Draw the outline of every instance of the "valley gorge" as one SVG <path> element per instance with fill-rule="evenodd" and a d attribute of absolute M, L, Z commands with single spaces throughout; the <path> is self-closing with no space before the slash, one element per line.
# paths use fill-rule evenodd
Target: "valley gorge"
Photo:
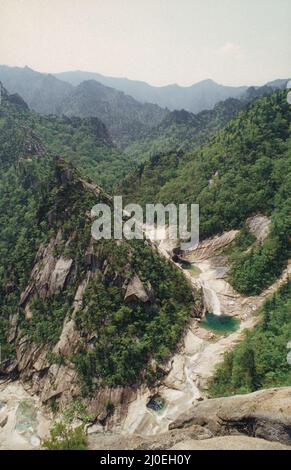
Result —
<path fill-rule="evenodd" d="M 198 448 L 202 441 L 210 439 L 209 446 L 214 436 L 239 435 L 250 435 L 254 441 L 246 442 L 248 446 L 256 445 L 263 449 L 266 441 L 272 449 L 272 442 L 281 442 L 283 446 L 290 443 L 288 439 L 276 437 L 262 434 L 264 442 L 256 442 L 257 434 L 252 431 L 239 432 L 233 423 L 227 431 L 194 425 L 192 430 L 188 422 L 188 414 L 200 407 L 199 403 L 209 402 L 208 391 L 208 383 L 217 364 L 222 361 L 224 353 L 231 350 L 242 338 L 245 329 L 253 328 L 258 320 L 256 313 L 266 298 L 287 281 L 291 274 L 290 266 L 285 270 L 279 280 L 259 296 L 247 298 L 239 296 L 221 276 L 221 267 L 215 267 L 218 278 L 216 286 L 212 265 L 216 264 L 222 250 L 230 244 L 238 233 L 224 233 L 222 236 L 207 240 L 183 258 L 199 267 L 201 273 L 192 275 L 189 269 L 184 270 L 185 275 L 192 284 L 196 302 L 195 318 L 191 320 L 175 355 L 163 367 L 165 376 L 153 387 L 142 386 L 132 390 L 128 388 L 104 389 L 100 394 L 96 395 L 89 406 L 90 413 L 94 418 L 95 424 L 88 427 L 89 439 L 91 448 L 106 448 L 127 449 L 127 436 L 131 435 L 137 448 L 153 449 L 163 448 L 166 442 L 169 447 L 190 438 L 192 444 Z M 23 403 L 30 402 L 32 397 L 37 400 L 34 405 L 39 417 L 37 433 L 38 441 L 33 439 L 34 434 L 30 431 L 18 433 L 16 428 L 3 433 L 9 441 L 28 449 L 40 444 L 43 432 L 48 430 L 52 417 L 50 409 L 46 405 L 47 399 L 54 396 L 66 403 L 66 396 L 71 397 L 74 392 L 75 375 L 60 367 L 47 371 L 47 365 L 42 363 L 45 352 L 30 349 L 21 351 L 20 344 L 20 362 L 18 366 L 21 372 L 23 366 L 24 380 L 13 382 L 4 387 L 3 399 L 8 409 L 12 400 L 18 404 L 18 408 L 14 405 L 12 409 L 13 414 Z M 200 318 L 208 311 L 214 311 L 213 305 L 209 304 L 208 289 L 212 290 L 219 307 L 219 315 L 234 315 L 241 320 L 237 331 L 222 336 L 203 328 Z M 68 355 L 68 346 L 76 341 L 73 323 L 65 321 L 59 341 L 54 350 L 59 353 Z M 28 385 L 25 378 L 27 367 L 38 375 L 38 370 L 45 372 L 44 382 L 37 383 L 37 387 Z M 267 235 L 266 228 L 268 220 L 258 217 L 248 221 L 250 225 L 254 226 L 258 237 Z M 74 310 L 81 306 L 84 286 L 80 286 L 76 293 Z M 162 408 L 149 408 L 149 402 L 158 398 L 162 400 Z M 172 245 L 168 251 L 163 240 L 161 252 L 163 256 L 172 256 Z M 114 407 L 114 413 L 106 416 L 105 404 L 110 401 Z M 65 264 L 59 270 L 61 280 L 66 274 L 68 268 Z M 286 395 L 290 408 L 291 392 L 287 388 Z M 239 446 L 245 441 L 243 437 L 233 444 Z M 182 270 L 181 265 L 177 262 L 177 269 Z M 229 439 L 225 437 L 225 447 Z M 10 424 L 13 417 L 9 415 Z"/>
<path fill-rule="evenodd" d="M 268 90 L 246 102 L 225 102 L 202 116 L 192 114 L 186 134 L 179 128 L 170 150 L 132 160 L 124 147 L 137 142 L 142 153 L 148 139 L 164 125 L 171 134 L 172 123 L 180 120 L 155 106 L 132 103 L 129 115 L 117 102 L 119 128 L 98 109 L 100 85 L 85 82 L 72 96 L 74 105 L 66 116 L 43 116 L 31 111 L 19 95 L 11 95 L 1 84 L 0 130 L 1 172 L 1 292 L 0 449 L 40 449 L 55 421 L 62 420 L 71 404 L 76 405 L 71 422 L 73 427 L 84 426 L 90 449 L 128 449 L 142 449 L 231 448 L 283 449 L 290 447 L 290 371 L 284 361 L 290 325 L 287 313 L 290 303 L 290 275 L 288 202 L 290 161 L 290 113 L 284 91 Z M 117 188 L 128 202 L 180 202 L 184 199 L 201 204 L 200 244 L 185 253 L 169 240 L 157 241 L 147 238 L 135 241 L 93 240 L 90 230 L 94 217 L 91 210 L 96 201 L 112 205 L 112 195 Z M 264 335 L 268 324 L 278 363 L 278 375 L 268 369 Z M 101 101 L 113 113 L 111 93 L 128 106 L 128 96 L 107 90 Z M 256 356 L 248 334 L 261 335 L 262 347 Z M 178 150 L 181 135 L 189 141 L 189 148 Z M 132 126 L 138 116 L 148 129 Z M 188 126 L 189 116 L 181 113 L 182 126 Z M 98 90 L 96 103 L 86 94 Z M 95 111 L 85 108 L 89 100 Z M 254 135 L 248 136 L 249 122 Z M 193 144 L 187 136 L 193 133 Z"/>

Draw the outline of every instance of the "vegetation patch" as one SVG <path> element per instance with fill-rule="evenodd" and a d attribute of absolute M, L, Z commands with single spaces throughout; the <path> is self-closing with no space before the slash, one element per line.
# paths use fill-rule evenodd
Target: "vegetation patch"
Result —
<path fill-rule="evenodd" d="M 283 386 L 291 386 L 291 367 L 287 360 L 287 345 L 291 337 L 291 281 L 279 289 L 279 291 L 266 301 L 260 312 L 261 319 L 258 325 L 252 330 L 246 332 L 244 340 L 231 352 L 225 354 L 224 362 L 219 365 L 210 386 L 210 392 L 213 397 L 233 395 L 252 392 L 264 388 Z"/>

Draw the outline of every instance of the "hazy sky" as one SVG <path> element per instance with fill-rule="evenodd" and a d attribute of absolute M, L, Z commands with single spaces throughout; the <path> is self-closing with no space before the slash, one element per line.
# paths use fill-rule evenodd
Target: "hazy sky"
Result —
<path fill-rule="evenodd" d="M 0 0 L 0 64 L 27 66 L 43 72 L 56 72 L 78 69 L 98 72 L 106 75 L 121 76 L 146 81 L 157 86 L 172 83 L 188 85 L 209 77 L 223 84 L 260 84 L 275 78 L 286 78 L 291 76 L 291 0 Z"/>

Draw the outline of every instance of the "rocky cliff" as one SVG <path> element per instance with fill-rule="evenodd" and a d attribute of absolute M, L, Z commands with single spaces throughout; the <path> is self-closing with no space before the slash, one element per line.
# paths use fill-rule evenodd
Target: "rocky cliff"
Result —
<path fill-rule="evenodd" d="M 97 449 L 159 449 L 192 450 L 205 449 L 225 449 L 276 450 L 291 449 L 291 391 L 290 387 L 278 389 L 271 389 L 245 395 L 207 400 L 197 403 L 169 425 L 169 430 L 157 436 L 143 437 L 136 435 L 132 435 L 129 443 L 125 437 L 114 435 L 108 436 L 100 434 L 90 434 L 90 446 Z"/>
<path fill-rule="evenodd" d="M 181 274 L 168 262 L 160 257 L 151 243 L 108 240 L 95 240 L 90 236 L 93 219 L 92 207 L 99 202 L 112 206 L 111 198 L 91 181 L 83 179 L 76 170 L 61 157 L 49 155 L 27 117 L 27 109 L 13 99 L 4 90 L 0 111 L 1 130 L 0 139 L 0 203 L 1 224 L 0 241 L 0 339 L 2 347 L 1 379 L 20 379 L 30 394 L 39 396 L 42 403 L 60 410 L 75 397 L 83 399 L 94 417 L 104 424 L 113 413 L 117 422 L 130 401 L 134 398 L 139 384 L 146 381 L 152 384 L 163 375 L 162 365 L 172 354 L 181 338 L 192 313 L 193 299 L 190 286 Z"/>
<path fill-rule="evenodd" d="M 162 300 L 159 286 L 144 278 L 145 272 L 139 270 L 139 262 L 133 246 L 93 242 L 90 236 L 90 226 L 92 222 L 90 211 L 79 212 L 80 200 L 91 201 L 92 205 L 95 198 L 111 203 L 110 199 L 95 185 L 78 178 L 72 168 L 68 167 L 63 159 L 57 159 L 56 175 L 58 187 L 57 205 L 56 200 L 47 212 L 48 223 L 54 235 L 39 244 L 25 289 L 20 292 L 17 311 L 9 317 L 8 341 L 15 346 L 15 357 L 6 360 L 2 369 L 2 376 L 20 379 L 29 393 L 39 395 L 43 404 L 55 402 L 61 408 L 74 398 L 81 396 L 84 391 L 84 380 L 87 381 L 86 401 L 89 411 L 103 423 L 110 411 L 106 407 L 109 402 L 115 411 L 115 420 L 124 415 L 124 408 L 136 395 L 135 382 L 130 382 L 131 387 L 126 386 L 126 379 L 117 378 L 114 387 L 110 386 L 109 378 L 102 384 L 102 376 L 97 369 L 93 378 L 78 362 L 78 357 L 85 358 L 90 351 L 92 355 L 102 333 L 98 330 L 107 319 L 96 319 L 95 325 L 88 312 L 98 308 L 93 300 L 97 288 L 104 291 L 105 300 L 109 306 L 106 291 L 110 297 L 110 289 L 114 291 L 120 302 L 119 312 L 123 311 L 128 315 L 134 315 L 134 311 L 144 311 L 144 315 L 158 315 L 156 304 Z M 164 263 L 149 247 L 145 247 L 144 256 L 157 260 L 160 265 Z M 123 327 L 117 323 L 125 320 L 116 316 L 115 329 Z M 136 368 L 134 379 L 137 385 L 140 380 Z M 166 272 L 175 274 L 175 269 L 169 266 Z M 188 304 L 190 314 L 191 294 L 189 290 Z M 151 355 L 145 353 L 145 366 Z M 66 204 L 60 213 L 60 205 Z M 185 280 L 184 289 L 189 289 Z M 115 368 L 117 373 L 122 364 Z M 68 199 L 72 204 L 67 206 Z M 73 219 L 77 217 L 79 224 Z"/>

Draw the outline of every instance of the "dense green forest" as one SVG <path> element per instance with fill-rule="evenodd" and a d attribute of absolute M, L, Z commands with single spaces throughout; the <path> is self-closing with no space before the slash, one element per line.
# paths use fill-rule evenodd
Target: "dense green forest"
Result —
<path fill-rule="evenodd" d="M 43 148 L 38 140 L 22 122 L 22 117 L 26 115 L 26 105 L 14 105 L 7 102 L 2 91 L 2 100 L 0 110 L 0 222 L 1 229 L 0 234 L 0 339 L 3 356 L 14 349 L 13 343 L 7 342 L 7 333 L 13 316 L 17 312 L 20 292 L 25 288 L 38 245 L 43 239 L 47 225 L 36 225 L 37 215 L 40 207 L 44 202 L 53 180 L 53 165 L 51 159 L 45 159 L 40 155 L 32 159 L 31 154 L 38 153 L 42 154 Z"/>
<path fill-rule="evenodd" d="M 141 241 L 117 243 L 110 240 L 95 242 L 91 248 L 95 263 L 87 265 L 86 251 L 91 243 L 91 224 L 90 209 L 98 202 L 111 203 L 105 193 L 88 190 L 76 170 L 62 158 L 56 158 L 46 154 L 45 148 L 35 131 L 35 127 L 28 128 L 27 109 L 22 100 L 3 95 L 0 111 L 0 223 L 0 339 L 3 357 L 11 363 L 17 342 L 24 337 L 29 340 L 29 344 L 54 346 L 60 337 L 64 320 L 71 316 L 75 293 L 82 280 L 89 274 L 90 282 L 84 294 L 84 306 L 75 320 L 80 337 L 77 351 L 68 358 L 50 354 L 49 361 L 58 364 L 68 362 L 75 365 L 83 385 L 84 394 L 106 384 L 114 386 L 137 383 L 142 377 L 154 382 L 158 375 L 158 364 L 164 361 L 175 348 L 184 330 L 192 310 L 192 292 L 182 274 Z M 41 294 L 33 281 L 31 285 L 30 275 L 40 244 L 57 239 L 53 255 L 55 260 L 62 258 L 72 260 L 72 266 L 67 282 L 61 290 L 52 294 Z M 138 299 L 124 302 L 125 288 L 135 274 L 151 295 L 145 303 Z M 30 319 L 25 315 L 24 306 L 19 297 L 29 285 L 29 299 Z"/>
<path fill-rule="evenodd" d="M 159 124 L 168 112 L 166 109 L 161 108 L 157 105 L 149 103 L 141 103 L 120 91 L 110 87 L 105 86 L 94 80 L 88 80 L 79 84 L 60 104 L 58 111 L 58 115 L 65 115 L 71 117 L 77 116 L 85 118 L 88 117 L 96 117 L 102 120 L 105 124 L 119 147 L 123 148 L 143 136 L 153 127 Z"/>
<path fill-rule="evenodd" d="M 187 322 L 191 310 L 192 298 L 190 290 L 182 274 L 176 271 L 174 267 L 155 255 L 150 247 L 145 248 L 140 242 L 131 243 L 123 247 L 123 253 L 113 241 L 102 246 L 102 255 L 110 262 L 111 275 L 107 271 L 105 283 L 100 272 L 88 287 L 84 309 L 78 314 L 77 323 L 79 328 L 84 334 L 97 330 L 97 338 L 92 340 L 94 349 L 84 351 L 74 359 L 80 372 L 87 389 L 91 389 L 103 383 L 112 386 L 131 384 L 135 384 L 140 371 L 144 368 L 145 362 L 153 358 L 157 365 L 163 363 L 175 348 Z M 121 274 L 128 270 L 137 273 L 143 283 L 153 288 L 155 300 L 147 304 L 135 302 L 124 305 L 122 289 L 111 280 L 115 273 Z M 153 383 L 159 376 L 159 368 L 152 363 L 144 371 L 143 378 L 148 382 Z"/>
<path fill-rule="evenodd" d="M 173 153 L 154 157 L 125 179 L 121 190 L 128 201 L 139 202 L 144 205 L 152 202 L 171 203 L 198 203 L 200 207 L 200 235 L 201 239 L 235 228 L 241 228 L 246 218 L 257 213 L 263 213 L 272 217 L 272 227 L 270 235 L 264 243 L 241 255 L 234 263 L 230 278 L 235 288 L 245 294 L 257 294 L 277 277 L 285 264 L 288 256 L 288 235 L 290 231 L 290 220 L 289 201 L 291 193 L 290 183 L 291 163 L 291 142 L 290 133 L 291 109 L 286 99 L 286 91 L 260 98 L 243 110 L 204 145 L 189 153 Z"/>
<path fill-rule="evenodd" d="M 84 118 L 72 117 L 42 116 L 29 110 L 28 108 L 18 95 L 10 95 L 10 99 L 20 103 L 17 110 L 11 118 L 18 122 L 18 127 L 22 128 L 26 128 L 41 140 L 47 154 L 64 156 L 78 168 L 83 175 L 91 179 L 101 186 L 107 191 L 111 191 L 119 182 L 121 178 L 127 174 L 133 167 L 133 162 L 120 150 L 113 143 L 111 137 L 105 125 L 97 117 Z M 3 133 L 2 137 L 4 140 L 5 136 Z"/>
<path fill-rule="evenodd" d="M 177 110 L 168 114 L 159 125 L 150 130 L 144 138 L 141 138 L 126 147 L 125 152 L 133 161 L 138 162 L 149 160 L 150 158 L 160 154 L 168 154 L 175 151 L 180 152 L 190 150 L 207 140 L 210 136 L 220 129 L 241 110 L 245 103 L 237 99 L 230 98 L 218 104 L 211 110 L 205 110 L 195 115 L 184 110 Z"/>
<path fill-rule="evenodd" d="M 30 113 L 29 118 L 29 123 L 41 137 L 47 149 L 51 154 L 64 156 L 78 168 L 84 176 L 88 177 L 94 181 L 107 191 L 112 191 L 119 181 L 123 177 L 133 168 L 133 164 L 124 153 L 114 145 L 104 124 L 97 118 L 82 118 L 74 117 L 70 118 L 64 117 L 60 118 L 52 116 L 44 117 Z"/>
<path fill-rule="evenodd" d="M 8 95 L 3 89 L 0 113 L 0 220 L 1 224 L 0 243 L 0 339 L 4 356 L 13 358 L 17 341 L 24 336 L 31 344 L 53 346 L 58 342 L 65 318 L 70 318 L 77 288 L 89 272 L 91 278 L 84 293 L 84 303 L 75 320 L 79 336 L 78 347 L 68 358 L 50 353 L 49 362 L 60 364 L 68 362 L 76 367 L 85 395 L 103 385 L 114 386 L 135 384 L 139 381 L 155 382 L 163 371 L 159 365 L 174 351 L 190 316 L 193 304 L 191 290 L 182 274 L 142 242 L 124 242 L 120 245 L 108 239 L 93 243 L 94 268 L 87 263 L 85 255 L 90 244 L 91 219 L 87 212 L 99 201 L 111 203 L 102 189 L 97 193 L 85 186 L 78 171 L 58 154 L 64 155 L 80 169 L 82 175 L 89 175 L 108 189 L 117 185 L 117 178 L 131 166 L 114 146 L 104 124 L 96 118 L 42 117 L 30 111 L 18 95 Z M 290 213 L 290 159 L 291 153 L 290 120 L 291 114 L 285 92 L 277 92 L 251 103 L 203 145 L 190 152 L 173 152 L 153 157 L 125 179 L 122 188 L 127 199 L 144 204 L 151 202 L 200 203 L 200 234 L 204 238 L 232 228 L 243 228 L 229 257 L 231 263 L 230 280 L 237 291 L 250 295 L 257 294 L 277 278 L 286 264 L 289 253 Z M 20 296 L 29 285 L 31 270 L 40 244 L 55 238 L 60 233 L 60 238 L 54 249 L 54 258 L 71 259 L 73 268 L 62 290 L 44 298 L 34 286 L 29 302 L 30 318 L 25 315 L 24 306 L 19 304 Z M 272 223 L 269 237 L 261 244 L 255 241 L 244 225 L 246 217 L 260 212 L 271 217 Z M 282 336 L 269 318 L 283 318 L 287 293 L 286 288 L 272 302 L 274 316 L 263 313 L 270 334 Z M 125 303 L 125 288 L 135 275 L 150 295 L 146 302 L 136 299 Z M 271 383 L 270 374 L 259 372 L 247 382 L 234 379 L 233 390 L 249 390 Z M 213 385 L 214 394 L 220 394 L 225 372 L 222 368 Z M 261 325 L 252 334 L 268 335 Z M 272 383 L 289 379 L 283 372 Z M 241 377 L 249 377 L 250 371 L 244 371 Z M 248 348 L 245 358 L 252 357 Z M 233 374 L 232 364 L 227 373 Z"/>
<path fill-rule="evenodd" d="M 225 354 L 224 362 L 219 365 L 210 386 L 210 394 L 215 397 L 252 392 L 264 388 L 283 386 L 290 386 L 291 380 L 291 368 L 287 361 L 287 355 L 289 351 L 287 345 L 291 337 L 291 284 L 290 280 L 287 284 L 280 288 L 278 292 L 271 298 L 266 301 L 260 312 L 260 323 L 252 330 L 247 332 L 243 341 L 231 352 Z"/>
<path fill-rule="evenodd" d="M 194 114 L 183 109 L 179 110 L 175 110 L 165 116 L 161 123 L 149 130 L 145 137 L 141 137 L 127 146 L 124 150 L 133 162 L 141 162 L 149 160 L 153 157 L 156 165 L 158 161 L 163 166 L 163 157 L 175 152 L 179 154 L 192 150 L 206 141 L 212 135 L 222 128 L 244 108 L 249 103 L 263 96 L 269 95 L 273 92 L 272 88 L 266 86 L 258 88 L 250 87 L 241 94 L 237 99 L 233 98 L 229 98 L 219 102 L 211 109 L 206 109 L 196 114 Z"/>

